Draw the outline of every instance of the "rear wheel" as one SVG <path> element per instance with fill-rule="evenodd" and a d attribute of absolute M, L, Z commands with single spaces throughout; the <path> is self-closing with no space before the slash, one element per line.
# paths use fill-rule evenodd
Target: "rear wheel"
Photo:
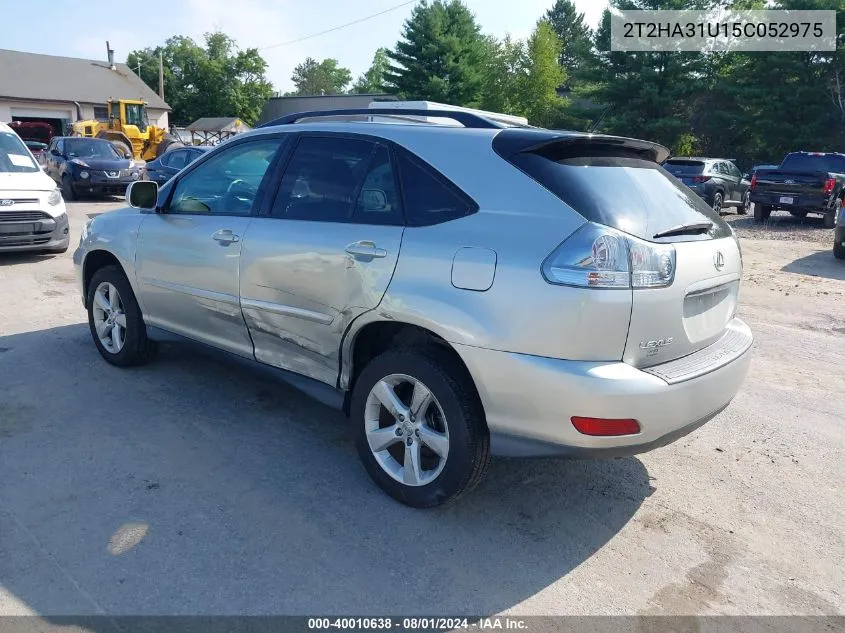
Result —
<path fill-rule="evenodd" d="M 835 228 L 836 224 L 836 212 L 828 212 L 824 214 L 823 222 L 823 226 L 827 229 L 831 229 Z"/>
<path fill-rule="evenodd" d="M 741 205 L 738 206 L 737 209 L 738 214 L 745 215 L 748 213 L 751 207 L 750 195 L 750 191 L 746 191 L 743 197 Z"/>
<path fill-rule="evenodd" d="M 481 404 L 464 374 L 449 353 L 435 347 L 392 349 L 372 360 L 364 369 L 355 384 L 350 414 L 357 433 L 357 449 L 368 474 L 386 493 L 402 503 L 419 508 L 431 507 L 451 502 L 474 487 L 486 473 L 490 460 L 490 439 Z"/>
<path fill-rule="evenodd" d="M 768 205 L 755 204 L 754 214 L 754 218 L 756 222 L 762 222 L 768 220 L 770 216 L 772 211 L 772 206 Z"/>
<path fill-rule="evenodd" d="M 146 329 L 141 312 L 133 291 L 126 277 L 120 268 L 112 265 L 103 267 L 95 272 L 89 284 L 86 306 L 88 310 L 90 331 L 96 347 L 105 360 L 113 365 L 125 367 L 142 364 L 151 359 L 157 349 L 155 344 L 146 337 Z"/>
<path fill-rule="evenodd" d="M 720 214 L 722 209 L 723 203 L 723 197 L 721 193 L 717 191 L 714 195 L 712 206 L 713 210 L 718 214 Z"/>
<path fill-rule="evenodd" d="M 841 260 L 845 258 L 845 248 L 841 241 L 835 241 L 833 247 L 833 253 L 834 257 Z"/>

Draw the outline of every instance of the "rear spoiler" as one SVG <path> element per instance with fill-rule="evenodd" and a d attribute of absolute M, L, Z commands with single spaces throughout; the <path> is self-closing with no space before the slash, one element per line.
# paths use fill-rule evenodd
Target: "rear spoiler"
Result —
<path fill-rule="evenodd" d="M 600 148 L 620 148 L 660 164 L 669 157 L 670 152 L 666 147 L 653 142 L 624 137 L 596 134 L 535 129 L 512 128 L 503 130 L 497 134 L 493 141 L 494 150 L 501 156 L 506 158 L 517 153 L 555 154 L 562 153 L 581 147 Z"/>

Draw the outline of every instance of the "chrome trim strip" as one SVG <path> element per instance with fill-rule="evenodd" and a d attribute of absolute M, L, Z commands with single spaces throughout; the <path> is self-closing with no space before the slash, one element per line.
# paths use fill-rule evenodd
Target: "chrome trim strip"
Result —
<path fill-rule="evenodd" d="M 141 283 L 185 294 L 196 297 L 229 304 L 235 306 L 239 306 L 239 300 L 237 296 L 221 293 L 161 280 L 144 277 L 139 280 Z"/>
<path fill-rule="evenodd" d="M 254 299 L 242 298 L 241 303 L 242 308 L 251 308 L 285 316 L 289 316 L 328 325 L 333 321 L 333 316 L 318 312 L 287 305 L 268 302 Z"/>

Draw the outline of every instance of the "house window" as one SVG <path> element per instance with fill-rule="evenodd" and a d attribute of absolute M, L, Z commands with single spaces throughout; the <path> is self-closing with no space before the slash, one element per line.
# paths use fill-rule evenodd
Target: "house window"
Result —
<path fill-rule="evenodd" d="M 94 119 L 103 121 L 107 121 L 109 117 L 108 116 L 108 108 L 105 106 L 94 106 Z"/>

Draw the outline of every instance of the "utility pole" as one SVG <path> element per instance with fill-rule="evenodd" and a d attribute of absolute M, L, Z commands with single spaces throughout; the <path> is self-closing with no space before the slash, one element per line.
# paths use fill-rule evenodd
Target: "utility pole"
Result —
<path fill-rule="evenodd" d="M 160 49 L 159 58 L 159 95 L 162 100 L 164 100 L 164 84 L 163 61 L 163 55 Z"/>

